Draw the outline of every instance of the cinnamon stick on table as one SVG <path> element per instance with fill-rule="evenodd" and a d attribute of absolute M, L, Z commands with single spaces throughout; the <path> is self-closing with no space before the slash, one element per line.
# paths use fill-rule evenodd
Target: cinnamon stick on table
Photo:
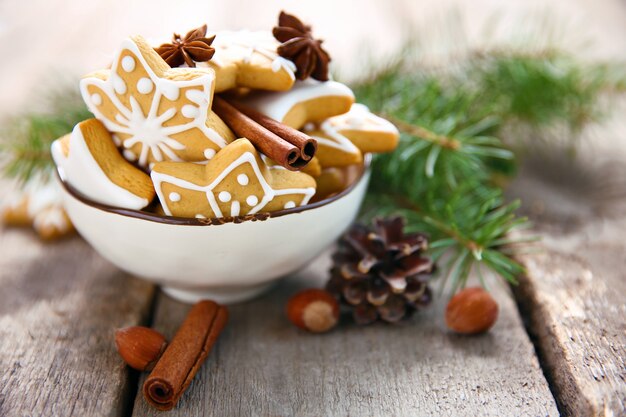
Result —
<path fill-rule="evenodd" d="M 302 143 L 302 138 L 296 140 L 293 132 L 286 130 L 277 130 L 290 139 L 283 137 L 263 126 L 239 110 L 227 101 L 219 96 L 214 96 L 212 109 L 238 136 L 247 138 L 251 142 L 263 153 L 282 166 L 293 171 L 299 170 L 306 166 L 315 152 L 316 146 L 314 139 L 310 138 L 315 143 L 311 154 L 311 146 L 305 146 L 307 155 L 303 157 L 301 150 L 295 145 L 289 142 L 291 141 Z M 286 128 L 294 130 L 284 125 L 282 125 Z"/>
<path fill-rule="evenodd" d="M 317 149 L 317 141 L 311 137 L 300 131 L 269 117 L 256 110 L 249 107 L 239 102 L 232 100 L 228 100 L 229 104 L 236 108 L 259 124 L 285 140 L 300 149 L 301 156 L 304 160 L 309 161 L 314 156 Z"/>
<path fill-rule="evenodd" d="M 211 350 L 228 319 L 228 312 L 226 308 L 212 301 L 200 301 L 192 307 L 178 331 L 146 380 L 143 387 L 144 396 L 149 403 L 160 410 L 169 410 L 174 407 L 192 380 Z"/>

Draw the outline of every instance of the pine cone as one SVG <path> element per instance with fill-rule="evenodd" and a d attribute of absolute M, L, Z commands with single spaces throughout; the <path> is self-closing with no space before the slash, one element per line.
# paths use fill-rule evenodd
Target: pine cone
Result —
<path fill-rule="evenodd" d="M 414 311 L 428 305 L 431 300 L 431 291 L 427 284 L 431 277 L 435 267 L 432 261 L 422 254 L 428 244 L 426 236 L 419 233 L 403 234 L 404 220 L 400 217 L 385 219 L 375 219 L 373 229 L 359 224 L 352 227 L 339 241 L 337 250 L 333 255 L 333 266 L 331 270 L 331 277 L 326 286 L 327 290 L 339 297 L 343 303 L 351 308 L 355 321 L 359 324 L 369 324 L 379 319 L 393 323 L 411 315 Z"/>

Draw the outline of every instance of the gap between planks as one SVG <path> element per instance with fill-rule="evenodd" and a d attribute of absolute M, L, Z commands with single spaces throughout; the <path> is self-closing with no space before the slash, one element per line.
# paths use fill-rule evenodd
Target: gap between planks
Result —
<path fill-rule="evenodd" d="M 440 298 L 434 305 L 402 324 L 358 327 L 347 321 L 329 334 L 321 335 L 308 334 L 294 327 L 285 319 L 283 308 L 289 296 L 303 287 L 322 286 L 330 261 L 326 253 L 303 271 L 281 282 L 267 294 L 255 300 L 230 307 L 230 322 L 205 363 L 175 409 L 168 416 L 211 416 L 242 415 L 319 416 L 368 415 L 372 416 L 405 415 L 557 416 L 557 408 L 511 296 L 504 287 L 493 288 L 501 309 L 500 319 L 490 333 L 479 337 L 463 337 L 446 332 L 443 320 L 444 300 Z M 153 326 L 170 338 L 173 334 L 189 307 L 159 293 Z M 133 411 L 133 416 L 159 416 L 163 414 L 147 405 L 141 393 L 142 375 Z"/>
<path fill-rule="evenodd" d="M 511 189 L 525 203 L 523 209 L 532 217 L 542 238 L 540 253 L 524 255 L 520 258 L 527 268 L 527 272 L 513 290 L 562 415 L 567 416 L 609 416 L 626 415 L 626 288 L 626 242 L 626 167 L 623 162 L 626 151 L 614 150 L 615 155 L 589 152 L 576 159 L 567 159 L 553 150 L 538 152 L 527 160 Z"/>
<path fill-rule="evenodd" d="M 528 330 L 534 341 L 544 370 L 563 416 L 603 416 L 626 415 L 626 332 L 624 295 L 626 291 L 623 274 L 626 269 L 626 251 L 624 247 L 606 247 L 604 254 L 593 253 L 593 248 L 581 246 L 581 250 L 592 254 L 593 260 L 548 249 L 544 254 L 525 260 L 528 270 L 515 291 L 522 313 L 526 317 Z"/>

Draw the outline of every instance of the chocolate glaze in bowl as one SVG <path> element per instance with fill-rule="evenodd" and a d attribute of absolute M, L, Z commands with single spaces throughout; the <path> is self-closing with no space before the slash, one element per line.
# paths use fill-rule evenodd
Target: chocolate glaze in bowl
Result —
<path fill-rule="evenodd" d="M 354 220 L 364 197 L 369 177 L 369 157 L 345 190 L 326 199 L 299 207 L 269 213 L 218 219 L 197 219 L 170 217 L 148 212 L 118 208 L 94 202 L 74 189 L 59 176 L 63 191 L 64 204 L 70 218 L 79 232 L 102 256 L 129 273 L 163 286 L 164 291 L 180 301 L 194 302 L 205 297 L 224 303 L 242 301 L 258 295 L 276 280 L 299 269 L 316 257 L 337 239 Z"/>

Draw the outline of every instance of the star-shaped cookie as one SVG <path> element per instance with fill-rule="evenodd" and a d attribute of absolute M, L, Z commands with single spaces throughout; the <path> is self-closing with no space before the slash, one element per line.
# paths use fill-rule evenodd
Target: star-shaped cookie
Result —
<path fill-rule="evenodd" d="M 209 68 L 170 68 L 154 49 L 142 38 L 138 36 L 124 41 L 114 59 L 111 69 L 98 71 L 82 78 L 80 86 L 83 98 L 90 110 L 114 136 L 125 157 L 147 169 L 151 163 L 162 161 L 205 161 L 234 139 L 232 132 L 211 110 L 215 79 L 214 71 Z"/>
<path fill-rule="evenodd" d="M 316 181 L 307 174 L 289 171 L 281 167 L 268 167 L 263 161 L 251 142 L 245 138 L 236 140 L 223 149 L 205 165 L 190 163 L 162 162 L 154 165 L 151 175 L 157 195 L 165 213 L 171 216 L 194 218 L 212 218 L 245 215 L 287 209 L 306 204 L 315 193 Z"/>
<path fill-rule="evenodd" d="M 293 62 L 280 56 L 276 51 L 280 44 L 269 31 L 257 31 L 242 30 L 238 31 L 225 31 L 217 32 L 211 46 L 215 49 L 215 53 L 210 61 L 196 64 L 200 67 L 212 67 L 216 73 L 216 91 L 220 92 L 236 88 L 243 88 L 278 91 L 289 90 L 294 83 L 296 67 Z"/>
<path fill-rule="evenodd" d="M 342 135 L 330 126 L 328 120 L 323 123 L 319 124 L 310 123 L 304 126 L 303 131 L 310 136 L 316 139 L 318 147 L 316 153 L 316 157 L 322 167 L 342 167 L 360 163 L 364 160 L 361 152 L 349 139 Z"/>
<path fill-rule="evenodd" d="M 362 104 L 354 103 L 347 113 L 331 117 L 320 123 L 308 123 L 302 130 L 317 140 L 318 147 L 316 156 L 319 160 L 322 167 L 342 167 L 362 162 L 362 153 L 376 153 L 392 151 L 398 145 L 399 133 L 396 127 L 386 120 L 370 112 L 368 108 Z"/>
<path fill-rule="evenodd" d="M 379 153 L 392 151 L 396 148 L 399 138 L 399 133 L 397 128 L 390 122 L 370 112 L 364 104 L 354 103 L 347 113 L 332 117 L 321 123 L 320 128 L 326 135 L 338 138 L 343 137 L 349 139 L 362 153 Z"/>
<path fill-rule="evenodd" d="M 291 90 L 283 92 L 257 92 L 241 99 L 243 103 L 272 118 L 296 129 L 300 129 L 309 122 L 320 122 L 330 117 L 348 112 L 354 101 L 354 94 L 347 86 L 335 81 L 327 81 L 323 82 L 309 79 L 303 81 L 297 81 Z"/>

